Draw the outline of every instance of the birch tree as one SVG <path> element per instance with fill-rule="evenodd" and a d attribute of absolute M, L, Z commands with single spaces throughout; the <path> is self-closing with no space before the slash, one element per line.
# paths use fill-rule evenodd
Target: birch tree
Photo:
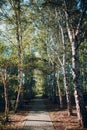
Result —
<path fill-rule="evenodd" d="M 51 61 L 54 62 L 56 62 L 57 67 L 59 63 L 61 67 L 63 72 L 64 87 L 65 88 L 66 94 L 67 105 L 68 115 L 71 115 L 72 113 L 71 102 L 70 95 L 69 86 L 67 78 L 67 76 L 66 72 L 67 74 L 66 69 L 66 46 L 64 33 L 63 28 L 61 25 L 59 18 L 61 16 L 59 16 L 57 11 L 55 8 L 55 15 L 57 16 L 54 16 L 58 19 L 55 19 L 55 20 L 57 24 L 57 28 L 56 30 L 54 25 L 54 29 L 50 27 L 52 31 L 50 31 L 50 37 L 49 35 L 50 39 L 48 44 L 47 42 L 47 47 L 49 43 L 49 45 L 50 51 L 53 52 L 53 58 L 55 54 L 56 58 L 56 60 L 54 61 L 53 60 L 52 58 Z M 61 49 L 63 49 L 60 51 L 60 46 L 62 46 L 62 47 Z M 62 50 L 62 54 L 62 56 L 60 56 L 61 54 L 59 53 L 61 53 Z M 59 34 L 60 32 L 60 36 Z M 55 32 L 57 33 L 54 33 Z M 52 56 L 52 53 L 51 54 Z"/>
<path fill-rule="evenodd" d="M 68 10 L 69 12 L 68 5 L 69 4 L 71 4 L 67 1 L 65 1 L 66 11 L 65 9 L 66 23 L 67 30 L 71 45 L 72 51 L 72 73 L 73 77 L 74 93 L 76 105 L 77 113 L 79 124 L 83 126 L 83 127 L 87 127 L 87 122 L 86 120 L 87 116 L 87 112 L 85 106 L 83 97 L 82 92 L 82 84 L 80 70 L 79 54 L 79 43 L 80 45 L 79 36 L 81 27 L 85 12 L 86 12 L 86 8 L 84 7 L 83 6 L 82 11 L 79 16 L 77 23 L 77 27 L 75 28 L 70 24 L 69 19 L 70 21 Z M 87 2 L 86 4 L 84 0 L 83 5 L 87 4 Z"/>
<path fill-rule="evenodd" d="M 60 0 L 62 1 L 54 0 L 56 1 L 51 0 L 49 1 L 45 1 L 48 3 L 52 6 L 57 6 L 57 8 L 61 11 L 61 15 L 65 14 L 63 15 L 65 16 L 61 19 L 63 20 L 67 20 L 65 21 L 66 23 L 66 27 L 68 35 L 69 41 L 70 39 L 72 54 L 72 73 L 73 77 L 74 93 L 75 99 L 77 112 L 78 120 L 79 124 L 84 127 L 87 127 L 87 120 L 86 122 L 87 113 L 84 102 L 83 97 L 82 90 L 82 86 L 80 70 L 79 53 L 79 46 L 81 42 L 79 38 L 81 38 L 78 36 L 81 36 L 81 31 L 83 22 L 83 18 L 85 17 L 87 10 L 86 12 L 87 2 L 85 1 L 75 1 L 77 0 L 72 1 L 64 0 L 65 1 Z"/>
<path fill-rule="evenodd" d="M 22 32 L 21 21 L 20 17 L 21 11 L 21 6 L 20 5 L 21 1 L 20 0 L 16 1 L 11 1 L 12 3 L 10 4 L 14 7 L 12 8 L 16 8 L 14 11 L 15 17 L 16 31 L 16 37 L 18 48 L 18 59 L 19 63 L 18 68 L 19 82 L 19 88 L 16 101 L 15 110 L 16 112 L 18 107 L 19 101 L 22 97 L 20 97 L 21 95 L 23 84 L 22 78 L 23 74 L 23 69 L 22 64 L 23 66 L 23 60 L 22 62 L 23 58 L 22 60 L 23 56 L 22 43 Z"/>

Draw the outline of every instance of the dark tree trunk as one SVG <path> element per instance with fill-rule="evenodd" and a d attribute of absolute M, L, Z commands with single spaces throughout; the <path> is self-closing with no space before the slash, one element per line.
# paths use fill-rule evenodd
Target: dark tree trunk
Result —
<path fill-rule="evenodd" d="M 4 91 L 5 105 L 5 121 L 7 122 L 9 120 L 8 117 L 9 111 L 9 107 L 8 94 L 7 81 L 7 77 L 8 79 L 7 74 L 7 70 L 5 69 L 3 69 L 3 72 L 1 69 L 1 74 L 4 86 Z"/>
<path fill-rule="evenodd" d="M 5 117 L 6 123 L 9 119 L 8 118 L 9 110 L 9 106 L 8 97 L 7 84 L 5 80 L 4 82 L 4 90 L 5 102 Z"/>

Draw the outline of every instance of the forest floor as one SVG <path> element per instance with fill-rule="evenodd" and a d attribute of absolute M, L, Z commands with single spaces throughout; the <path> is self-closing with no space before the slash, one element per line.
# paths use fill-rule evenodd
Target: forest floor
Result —
<path fill-rule="evenodd" d="M 26 117 L 29 113 L 29 111 L 20 111 L 16 113 L 13 113 L 9 114 L 9 122 L 7 124 L 3 125 L 4 124 L 0 125 L 0 130 L 19 130 L 21 128 L 24 121 Z"/>
<path fill-rule="evenodd" d="M 49 102 L 49 103 L 51 107 L 50 108 L 52 109 L 48 109 L 50 117 L 53 123 L 55 130 L 87 130 L 87 128 L 81 128 L 81 127 L 78 123 L 76 111 L 75 106 L 72 107 L 72 114 L 73 112 L 72 116 L 68 116 L 67 110 L 65 106 L 65 110 L 64 108 L 62 109 L 59 108 L 58 104 L 53 104 L 49 101 L 45 101 L 48 102 Z M 50 106 L 48 105 L 47 105 L 48 107 Z M 46 104 L 48 104 L 47 102 Z"/>
<path fill-rule="evenodd" d="M 73 107 L 73 115 L 69 117 L 67 113 L 67 109 L 66 108 L 61 110 L 59 108 L 57 104 L 52 104 L 49 100 L 45 100 L 45 104 L 48 111 L 51 119 L 53 123 L 55 130 L 87 130 L 87 129 L 84 129 L 79 126 L 77 119 L 75 107 Z M 24 109 L 24 110 L 17 112 L 19 113 L 13 114 L 15 113 L 10 114 L 9 119 L 10 117 L 10 122 L 2 129 L 0 129 L 1 130 L 20 130 L 18 129 L 22 128 L 23 124 L 23 122 L 28 114 L 29 114 L 29 110 L 28 109 Z"/>

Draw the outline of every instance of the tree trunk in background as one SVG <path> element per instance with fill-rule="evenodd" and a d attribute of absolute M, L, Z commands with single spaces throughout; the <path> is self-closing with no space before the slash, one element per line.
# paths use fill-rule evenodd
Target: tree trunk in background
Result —
<path fill-rule="evenodd" d="M 23 78 L 23 71 L 22 60 L 23 56 L 22 58 L 23 54 L 22 43 L 22 32 L 21 21 L 20 17 L 21 9 L 20 10 L 21 6 L 20 8 L 21 4 L 20 6 L 20 0 L 19 0 L 16 2 L 17 10 L 15 10 L 15 14 L 16 24 L 16 36 L 18 48 L 18 62 L 19 60 L 18 69 L 19 83 L 19 87 L 17 96 L 15 108 L 15 112 L 16 112 L 19 104 L 20 98 L 22 101 L 23 97 L 23 93 L 22 95 L 23 91 L 22 93 L 23 83 L 22 78 L 23 80 L 22 76 Z M 14 6 L 15 8 L 15 5 Z"/>
<path fill-rule="evenodd" d="M 5 120 L 6 122 L 10 119 L 8 119 L 9 109 L 9 105 L 8 98 L 8 94 L 7 81 L 7 70 L 5 69 L 2 70 L 4 71 L 0 70 L 2 71 L 1 74 L 4 86 L 4 90 L 5 104 Z"/>
<path fill-rule="evenodd" d="M 58 72 L 58 77 L 57 81 L 58 91 L 60 104 L 60 108 L 63 108 L 63 103 L 62 94 L 60 86 L 60 81 L 59 74 Z"/>
<path fill-rule="evenodd" d="M 23 74 L 21 68 L 19 70 L 19 83 L 20 81 L 18 92 L 16 102 L 15 108 L 15 112 L 16 112 L 19 104 L 20 98 L 22 102 L 23 97 L 22 92 L 23 94 L 22 89 L 23 85 L 22 76 Z"/>
<path fill-rule="evenodd" d="M 54 66 L 53 70 L 54 68 L 53 79 L 53 93 L 52 100 L 54 104 L 56 101 L 56 82 L 55 69 L 55 65 L 56 65 L 54 61 L 54 65 L 53 68 Z"/>
<path fill-rule="evenodd" d="M 63 56 L 63 68 L 62 66 L 63 71 L 64 81 L 64 86 L 66 94 L 67 108 L 68 112 L 68 116 L 72 115 L 72 110 L 71 103 L 71 99 L 69 87 L 67 80 L 67 78 L 66 74 L 67 76 L 66 71 L 66 65 L 65 58 L 66 60 L 65 55 L 64 53 Z"/>
<path fill-rule="evenodd" d="M 4 89 L 5 101 L 5 117 L 7 122 L 9 119 L 8 120 L 9 108 L 8 95 L 7 88 L 7 84 L 4 80 Z"/>

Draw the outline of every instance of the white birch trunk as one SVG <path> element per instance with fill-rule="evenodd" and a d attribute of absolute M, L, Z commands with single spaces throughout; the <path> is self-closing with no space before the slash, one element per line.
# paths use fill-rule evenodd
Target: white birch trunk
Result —
<path fill-rule="evenodd" d="M 63 68 L 62 66 L 63 71 L 64 81 L 64 86 L 66 94 L 67 108 L 68 112 L 68 116 L 72 115 L 72 110 L 71 103 L 71 99 L 70 95 L 69 86 L 67 81 L 66 70 L 66 65 L 65 58 L 65 54 L 63 54 Z"/>
<path fill-rule="evenodd" d="M 60 108 L 63 108 L 63 103 L 62 94 L 60 86 L 59 76 L 59 72 L 58 74 L 58 79 L 57 80 L 58 92 L 59 96 Z"/>
<path fill-rule="evenodd" d="M 64 86 L 66 93 L 67 109 L 68 111 L 68 116 L 72 115 L 72 111 L 71 102 L 70 92 L 68 82 L 67 83 L 68 79 L 67 81 L 66 67 L 66 48 L 64 34 L 63 29 L 60 23 L 59 22 L 59 26 L 61 31 L 62 38 L 63 48 L 63 63 L 62 67 L 64 79 Z"/>
<path fill-rule="evenodd" d="M 80 72 L 80 66 L 79 57 L 78 42 L 78 28 L 75 34 L 75 32 L 72 28 L 72 31 L 69 26 L 69 21 L 67 12 L 65 12 L 66 19 L 66 23 L 68 35 L 70 40 L 72 51 L 72 70 L 73 80 L 74 90 L 74 94 L 76 106 L 78 121 L 81 126 L 87 128 L 87 112 L 86 110 L 84 101 L 82 91 L 82 84 Z"/>

